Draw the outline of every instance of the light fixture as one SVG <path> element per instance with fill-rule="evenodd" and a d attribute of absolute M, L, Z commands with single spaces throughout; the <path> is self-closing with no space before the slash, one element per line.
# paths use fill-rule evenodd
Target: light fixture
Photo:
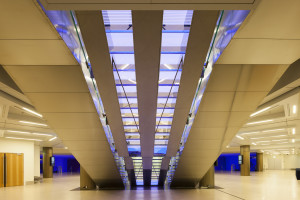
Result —
<path fill-rule="evenodd" d="M 276 157 L 277 156 L 273 156 L 274 160 Z"/>
<path fill-rule="evenodd" d="M 49 141 L 52 141 L 58 138 L 56 137 L 52 137 L 54 138 L 49 139 Z"/>
<path fill-rule="evenodd" d="M 296 133 L 295 130 L 296 132 L 295 128 L 292 128 L 292 134 L 294 135 Z"/>
<path fill-rule="evenodd" d="M 236 135 L 236 137 L 242 140 L 244 140 L 244 138 L 238 135 Z"/>
<path fill-rule="evenodd" d="M 37 141 L 43 141 L 38 139 L 24 138 L 10 137 L 4 137 L 8 139 L 13 139 L 24 140 Z"/>
<path fill-rule="evenodd" d="M 297 106 L 295 105 L 293 105 L 292 110 L 293 114 L 296 114 L 297 110 Z"/>
<path fill-rule="evenodd" d="M 278 135 L 276 136 L 269 136 L 272 137 L 283 137 L 288 135 Z"/>
<path fill-rule="evenodd" d="M 23 121 L 18 121 L 21 123 L 29 124 L 43 126 L 48 126 L 45 124 L 37 123 L 33 122 Z"/>
<path fill-rule="evenodd" d="M 280 139 L 278 140 L 272 140 L 273 142 L 280 141 L 285 141 L 289 139 Z"/>
<path fill-rule="evenodd" d="M 250 132 L 240 133 L 244 135 L 249 134 L 255 134 L 260 132 L 258 131 L 253 131 L 255 132 Z"/>
<path fill-rule="evenodd" d="M 258 145 L 256 143 L 252 143 L 254 145 Z"/>
<path fill-rule="evenodd" d="M 269 142 L 271 141 L 258 141 L 255 143 L 264 143 Z"/>
<path fill-rule="evenodd" d="M 167 64 L 163 64 L 166 68 L 171 69 L 173 69 L 173 67 Z"/>
<path fill-rule="evenodd" d="M 166 80 L 167 79 L 162 79 L 157 82 L 160 83 Z"/>
<path fill-rule="evenodd" d="M 261 131 L 265 133 L 266 132 L 273 132 L 282 131 L 286 129 L 270 129 L 272 130 L 267 130 Z"/>
<path fill-rule="evenodd" d="M 130 64 L 126 64 L 122 66 L 121 69 L 122 70 L 126 69 L 129 65 Z"/>
<path fill-rule="evenodd" d="M 295 143 L 295 139 L 292 139 L 292 143 Z"/>
<path fill-rule="evenodd" d="M 52 134 L 38 133 L 31 133 L 34 135 L 47 136 L 54 136 Z"/>
<path fill-rule="evenodd" d="M 262 120 L 264 121 L 259 121 L 247 123 L 246 125 L 250 125 L 263 123 L 270 122 L 274 120 Z"/>
<path fill-rule="evenodd" d="M 31 132 L 22 131 L 10 130 L 6 130 L 7 132 L 16 133 L 29 134 Z"/>
<path fill-rule="evenodd" d="M 259 137 L 255 138 L 249 138 L 253 140 L 265 138 L 266 137 Z"/>
<path fill-rule="evenodd" d="M 226 148 L 229 148 L 231 146 L 227 145 Z"/>
<path fill-rule="evenodd" d="M 64 149 L 68 149 L 68 147 L 64 147 Z"/>
<path fill-rule="evenodd" d="M 250 117 L 252 117 L 261 113 L 270 109 L 272 107 L 267 107 L 265 108 L 260 110 L 250 115 Z"/>
<path fill-rule="evenodd" d="M 138 83 L 136 81 L 129 79 L 127 80 L 135 84 Z"/>
<path fill-rule="evenodd" d="M 24 107 L 22 107 L 22 109 L 30 113 L 40 117 L 44 117 L 42 115 L 34 111 Z"/>

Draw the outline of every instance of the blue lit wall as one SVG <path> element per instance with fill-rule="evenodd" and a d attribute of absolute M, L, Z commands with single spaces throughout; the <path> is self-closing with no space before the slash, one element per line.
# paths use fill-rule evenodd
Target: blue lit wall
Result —
<path fill-rule="evenodd" d="M 53 167 L 53 171 L 54 173 L 58 173 L 60 170 L 61 168 L 62 173 L 79 173 L 80 171 L 80 165 L 73 155 L 54 155 L 55 159 L 55 166 Z M 42 154 L 40 157 L 41 160 L 40 161 L 41 166 L 40 171 L 42 174 L 43 158 Z"/>
<path fill-rule="evenodd" d="M 218 159 L 218 166 L 215 166 L 215 170 L 218 171 L 240 171 L 240 166 L 238 163 L 238 155 L 241 155 L 238 153 L 232 153 L 230 154 L 221 154 Z M 256 153 L 250 153 L 250 171 L 255 171 L 256 169 Z"/>

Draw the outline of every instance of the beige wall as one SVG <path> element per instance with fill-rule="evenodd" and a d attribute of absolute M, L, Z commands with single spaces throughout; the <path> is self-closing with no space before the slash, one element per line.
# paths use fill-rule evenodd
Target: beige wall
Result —
<path fill-rule="evenodd" d="M 30 182 L 34 181 L 34 142 L 30 141 L 12 140 L 6 139 L 2 139 L 1 137 L 0 142 L 0 152 L 11 153 L 23 153 L 24 155 L 24 184 L 26 184 L 26 182 Z"/>

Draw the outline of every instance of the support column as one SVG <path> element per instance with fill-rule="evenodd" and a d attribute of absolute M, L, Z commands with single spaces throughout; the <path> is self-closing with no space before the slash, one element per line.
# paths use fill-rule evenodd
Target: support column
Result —
<path fill-rule="evenodd" d="M 240 165 L 241 176 L 250 176 L 250 145 L 242 145 L 244 146 L 240 146 L 240 155 L 244 156 L 243 157 L 243 164 Z"/>
<path fill-rule="evenodd" d="M 81 165 L 80 168 L 80 189 L 83 190 L 89 190 L 96 189 L 96 185 L 94 181 L 92 180 L 88 174 Z"/>
<path fill-rule="evenodd" d="M 52 167 L 50 161 L 50 157 L 54 156 L 53 155 L 53 148 L 51 147 L 43 147 L 43 178 L 53 178 L 53 165 Z"/>
<path fill-rule="evenodd" d="M 257 171 L 263 171 L 263 153 L 257 153 L 256 161 Z"/>
<path fill-rule="evenodd" d="M 214 177 L 215 173 L 214 164 L 213 164 L 203 177 L 200 182 L 199 185 L 199 187 L 203 186 L 204 187 L 213 188 L 215 186 L 215 182 Z"/>

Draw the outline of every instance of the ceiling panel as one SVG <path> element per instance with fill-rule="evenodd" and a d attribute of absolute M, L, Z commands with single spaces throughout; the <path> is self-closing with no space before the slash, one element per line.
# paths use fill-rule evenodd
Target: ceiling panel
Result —
<path fill-rule="evenodd" d="M 59 138 L 64 141 L 66 140 L 70 141 L 75 140 L 93 140 L 91 141 L 100 140 L 107 141 L 105 134 L 103 134 L 102 130 L 98 128 L 85 128 L 83 129 L 56 129 L 56 130 L 59 134 Z"/>
<path fill-rule="evenodd" d="M 42 93 L 49 92 L 88 92 L 87 85 L 82 74 L 81 68 L 79 65 L 67 66 L 58 65 L 58 66 L 45 65 L 33 66 L 25 66 L 19 65 L 21 66 L 5 66 L 5 70 L 12 76 L 23 92 L 27 93 L 28 92 L 44 92 Z"/>
<path fill-rule="evenodd" d="M 68 49 L 63 41 L 64 40 L 0 40 L 0 44 L 1 48 L 0 55 L 1 64 L 4 65 L 76 65 L 77 62 Z"/>
<path fill-rule="evenodd" d="M 201 111 L 230 111 L 231 109 L 232 102 L 234 97 L 234 92 L 206 92 L 201 101 L 200 107 L 199 107 Z"/>
<path fill-rule="evenodd" d="M 64 113 L 73 112 L 96 112 L 95 106 L 94 105 L 90 94 L 88 93 L 25 93 L 31 100 L 32 98 L 32 102 L 35 106 L 40 112 L 52 113 L 57 112 L 66 112 Z"/>
<path fill-rule="evenodd" d="M 196 123 L 193 124 L 192 129 L 195 127 L 196 128 L 198 127 L 203 128 L 207 128 L 211 127 L 216 128 L 226 127 L 227 123 L 227 120 L 229 116 L 230 112 L 198 112 L 195 120 L 197 120 Z"/>
<path fill-rule="evenodd" d="M 234 101 L 232 107 L 232 111 L 252 111 L 256 109 L 258 104 L 262 101 L 262 97 L 266 96 L 267 94 L 267 92 L 236 92 L 235 94 Z"/>

